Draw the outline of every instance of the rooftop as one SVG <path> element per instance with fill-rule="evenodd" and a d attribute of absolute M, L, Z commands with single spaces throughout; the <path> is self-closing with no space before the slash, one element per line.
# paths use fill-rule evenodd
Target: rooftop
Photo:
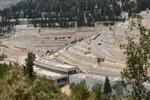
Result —
<path fill-rule="evenodd" d="M 65 77 L 65 75 L 60 74 L 49 71 L 39 68 L 35 66 L 34 65 L 34 70 L 36 73 L 37 74 L 44 76 L 48 78 L 50 78 L 54 80 L 57 79 Z"/>
<path fill-rule="evenodd" d="M 42 61 L 35 61 L 35 64 L 46 68 L 58 70 L 66 72 L 71 71 L 77 68 L 77 67 L 65 64 L 61 64 L 57 62 L 50 61 L 46 61 L 40 60 Z"/>

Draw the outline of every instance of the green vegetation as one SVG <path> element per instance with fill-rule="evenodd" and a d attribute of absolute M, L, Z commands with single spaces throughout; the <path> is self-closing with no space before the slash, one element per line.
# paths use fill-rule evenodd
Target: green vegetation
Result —
<path fill-rule="evenodd" d="M 85 82 L 86 81 L 82 81 L 78 84 L 73 84 L 71 85 L 72 93 L 72 97 L 71 95 L 72 100 L 87 100 L 90 94 L 89 95 L 88 87 Z"/>
<path fill-rule="evenodd" d="M 42 78 L 36 77 L 33 68 L 33 64 L 35 57 L 35 55 L 32 52 L 28 53 L 28 56 L 26 60 L 26 65 L 23 70 L 22 68 L 16 64 L 9 63 L 11 64 L 9 65 L 5 65 L 7 64 L 2 65 L 1 63 L 0 67 L 0 100 L 49 100 L 54 99 L 58 97 L 58 95 L 60 95 L 59 91 L 54 85 L 53 81 Z"/>
<path fill-rule="evenodd" d="M 6 57 L 7 59 L 7 54 L 6 56 L 3 52 L 1 55 L 0 53 L 0 61 L 3 61 Z"/>
<path fill-rule="evenodd" d="M 103 98 L 102 86 L 100 84 L 96 84 L 92 89 L 90 96 L 88 100 L 102 100 Z"/>
<path fill-rule="evenodd" d="M 93 27 L 95 22 L 98 21 L 119 21 L 123 19 L 121 18 L 120 17 L 121 11 L 121 7 L 117 2 L 116 0 L 23 0 L 17 4 L 9 9 L 9 8 L 3 9 L 5 10 L 0 11 L 0 16 L 2 16 L 2 20 L 0 22 L 0 27 L 3 26 L 2 30 L 0 32 L 7 31 L 8 31 L 8 28 L 11 29 L 13 25 L 19 24 L 18 18 L 26 18 L 30 19 L 29 22 L 33 24 L 36 27 L 74 27 L 76 22 L 78 27 L 87 26 Z M 13 21 L 9 20 L 11 19 L 15 19 Z M 124 4 L 127 5 L 127 3 Z"/>
<path fill-rule="evenodd" d="M 150 85 L 149 69 L 150 69 L 150 30 L 145 29 L 144 27 L 139 24 L 140 36 L 140 37 L 138 42 L 133 40 L 134 39 L 128 38 L 128 44 L 126 48 L 128 50 L 126 51 L 127 57 L 127 66 L 124 70 L 122 74 L 123 81 L 126 87 L 130 87 L 130 90 L 132 90 L 131 94 L 131 98 L 134 100 L 146 100 L 150 99 L 150 91 L 148 91 L 144 85 L 146 83 L 148 85 Z"/>
<path fill-rule="evenodd" d="M 117 82 L 114 86 L 110 86 L 109 80 L 107 76 L 105 82 L 104 86 L 103 88 L 101 84 L 96 84 L 90 91 L 85 81 L 82 81 L 78 84 L 73 84 L 69 87 L 71 87 L 71 96 L 67 98 L 63 95 L 59 93 L 59 91 L 54 85 L 52 81 L 41 78 L 34 76 L 36 77 L 31 80 L 30 78 L 30 74 L 32 78 L 32 76 L 34 71 L 30 69 L 33 65 L 34 57 L 32 53 L 28 53 L 27 67 L 28 65 L 29 69 L 25 74 L 23 70 L 18 68 L 20 67 L 10 67 L 6 65 L 0 65 L 0 100 L 49 100 L 54 99 L 61 98 L 61 100 L 149 100 L 150 98 L 150 91 L 146 88 L 144 84 L 150 84 L 150 79 L 149 74 L 150 62 L 149 64 L 150 58 L 150 30 L 145 29 L 144 27 L 139 24 L 140 36 L 139 41 L 135 41 L 130 38 L 128 38 L 128 42 L 129 42 L 127 46 L 125 46 L 127 50 L 126 52 L 127 56 L 127 67 L 123 70 L 122 75 L 122 80 Z M 116 94 L 112 95 L 112 91 L 116 91 Z"/>
<path fill-rule="evenodd" d="M 95 84 L 95 85 L 90 91 L 86 83 L 84 82 L 86 81 L 82 81 L 78 84 L 73 84 L 72 83 L 71 88 L 72 91 L 71 100 L 115 100 L 116 97 L 112 95 L 111 94 L 109 90 L 108 88 L 103 90 L 102 89 L 102 85 L 100 84 Z M 106 84 L 108 81 L 109 80 L 106 80 Z M 106 93 L 106 91 L 109 91 L 109 92 Z M 108 79 L 107 76 L 106 79 Z"/>
<path fill-rule="evenodd" d="M 123 11 L 129 12 L 128 13 L 129 17 L 141 11 L 145 10 L 149 8 L 150 10 L 150 0 L 137 0 L 137 4 L 133 1 L 129 0 L 82 0 L 23 0 L 15 5 L 14 4 L 11 8 L 7 8 L 1 11 L 0 12 L 0 33 L 10 32 L 14 27 L 14 25 L 19 24 L 20 24 L 19 18 L 25 18 L 30 19 L 27 21 L 35 26 L 33 27 L 75 27 L 76 25 L 79 27 L 86 26 L 93 27 L 95 26 L 95 22 L 100 21 L 104 21 L 104 25 L 109 26 L 107 25 L 112 25 L 117 21 L 124 21 L 125 19 L 120 16 Z"/>
<path fill-rule="evenodd" d="M 106 60 L 103 58 L 99 58 L 98 56 L 97 61 L 97 62 L 100 67 L 101 62 L 104 62 Z"/>
<path fill-rule="evenodd" d="M 78 84 L 72 84 L 71 87 L 72 94 L 68 100 L 149 100 L 150 98 L 150 91 L 146 88 L 144 84 L 150 84 L 149 70 L 150 66 L 150 30 L 146 29 L 142 26 L 139 23 L 140 37 L 138 41 L 134 41 L 133 39 L 129 38 L 128 39 L 128 45 L 126 46 L 127 52 L 126 50 L 127 58 L 127 67 L 123 70 L 122 75 L 122 80 L 118 82 L 116 82 L 115 86 L 111 87 L 109 81 L 108 77 L 106 77 L 105 83 L 103 88 L 101 84 L 97 84 L 91 89 L 93 90 L 89 90 L 87 85 L 84 80 Z M 11 66 L 5 65 L 0 65 L 0 100 L 47 100 L 60 98 L 63 95 L 61 95 L 56 87 L 54 87 L 53 81 L 52 81 L 34 76 L 33 63 L 35 57 L 33 53 L 29 53 L 27 58 L 26 61 L 25 74 L 24 71 L 16 66 L 12 67 L 12 63 Z M 112 92 L 113 88 L 115 92 L 116 90 L 116 95 L 112 95 Z M 61 100 L 66 99 L 65 95 Z M 124 94 L 124 91 L 126 91 L 126 94 Z M 100 58 L 99 61 L 97 62 L 100 62 Z"/>
<path fill-rule="evenodd" d="M 111 25 L 109 26 L 113 26 L 115 23 L 115 21 L 106 21 L 102 23 L 103 25 L 107 26 Z M 122 20 L 122 21 L 126 21 L 124 20 L 126 19 Z"/>
<path fill-rule="evenodd" d="M 58 89 L 54 87 L 53 82 L 54 81 L 47 80 L 43 78 L 38 78 L 40 77 L 33 78 L 35 79 L 31 81 L 26 74 L 24 74 L 23 70 L 20 69 L 16 67 L 11 67 L 4 65 L 0 65 L 0 100 L 49 100 L 53 98 L 56 98 L 59 93 Z"/>
<path fill-rule="evenodd" d="M 71 87 L 72 95 L 69 97 L 67 97 L 59 92 L 58 88 L 54 87 L 53 81 L 42 78 L 36 77 L 32 80 L 28 77 L 27 73 L 24 73 L 24 70 L 23 70 L 18 67 L 10 67 L 6 65 L 1 65 L 0 68 L 0 70 L 3 74 L 4 75 L 0 74 L 0 100 L 43 100 L 52 100 L 50 99 L 59 100 L 98 100 L 113 100 L 114 97 L 109 93 L 108 94 L 103 92 L 102 87 L 100 84 L 96 84 L 92 89 L 93 90 L 89 90 L 88 86 L 86 85 L 85 81 L 82 81 L 78 84 L 73 84 L 69 87 Z"/>
<path fill-rule="evenodd" d="M 0 64 L 0 79 L 3 78 L 7 70 L 9 70 L 9 67 L 8 66 L 4 64 L 5 65 Z"/>
<path fill-rule="evenodd" d="M 139 12 L 143 10 L 145 10 L 150 9 L 150 0 L 137 0 L 136 10 Z"/>
<path fill-rule="evenodd" d="M 111 93 L 112 91 L 112 90 L 111 86 L 109 82 L 109 79 L 110 78 L 106 77 L 104 87 L 104 93 L 107 94 Z"/>
<path fill-rule="evenodd" d="M 25 71 L 27 71 L 28 76 L 31 80 L 34 76 L 34 72 L 33 68 L 35 59 L 35 55 L 31 52 L 29 54 L 28 52 L 28 57 L 26 59 L 26 67 Z"/>

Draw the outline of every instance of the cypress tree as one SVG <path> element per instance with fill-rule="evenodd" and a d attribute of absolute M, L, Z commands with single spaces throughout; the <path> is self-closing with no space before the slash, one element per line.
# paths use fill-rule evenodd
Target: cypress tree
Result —
<path fill-rule="evenodd" d="M 28 57 L 26 59 L 26 70 L 29 78 L 32 79 L 34 75 L 34 71 L 33 68 L 34 64 L 35 56 L 31 51 L 29 54 L 28 52 Z"/>
<path fill-rule="evenodd" d="M 109 83 L 109 79 L 106 75 L 105 82 L 103 90 L 105 94 L 111 93 L 112 91 L 111 84 Z"/>

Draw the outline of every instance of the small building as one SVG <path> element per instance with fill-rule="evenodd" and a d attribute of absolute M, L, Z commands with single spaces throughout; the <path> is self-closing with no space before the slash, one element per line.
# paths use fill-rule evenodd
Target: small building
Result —
<path fill-rule="evenodd" d="M 34 63 L 35 69 L 37 74 L 38 73 L 41 75 L 43 75 L 48 78 L 54 80 L 56 86 L 57 85 L 61 85 L 68 84 L 69 82 L 69 76 L 72 75 L 79 73 L 79 69 L 75 66 L 68 65 L 66 64 L 62 64 L 55 61 L 50 61 L 42 59 L 40 60 L 36 60 Z"/>
<path fill-rule="evenodd" d="M 54 81 L 54 85 L 57 86 L 63 85 L 69 82 L 68 81 L 67 75 L 60 74 L 49 71 L 45 70 L 46 69 L 39 68 L 35 66 L 34 65 L 34 70 L 36 74 L 36 75 L 44 77 L 48 79 L 50 79 Z"/>
<path fill-rule="evenodd" d="M 78 68 L 77 67 L 65 64 L 48 64 L 43 62 L 37 61 L 34 62 L 35 66 L 36 66 L 40 68 L 45 69 L 49 71 L 57 73 L 67 75 L 71 75 L 79 73 L 78 72 Z"/>

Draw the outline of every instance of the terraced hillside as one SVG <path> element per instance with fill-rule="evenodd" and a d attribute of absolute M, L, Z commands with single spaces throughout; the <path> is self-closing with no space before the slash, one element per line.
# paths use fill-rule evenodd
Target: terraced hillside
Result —
<path fill-rule="evenodd" d="M 97 38 L 94 38 L 98 35 L 94 35 L 93 37 L 82 41 L 65 47 L 59 51 L 54 54 L 48 57 L 51 59 L 55 59 L 62 63 L 63 63 L 76 66 L 80 68 L 84 73 L 101 75 L 102 76 L 119 77 L 121 72 L 125 66 L 125 57 L 122 50 L 120 48 L 119 43 L 117 46 L 115 43 L 119 41 L 117 39 L 113 41 L 116 42 L 114 43 L 108 43 L 113 39 L 114 39 L 113 36 L 108 33 L 107 33 L 99 35 Z M 100 51 L 99 48 L 94 48 L 99 51 L 99 52 L 94 51 L 93 49 L 94 49 L 93 45 L 92 44 L 94 40 L 94 39 L 99 39 L 96 41 L 102 41 L 100 37 L 103 37 L 103 40 L 105 40 L 105 43 L 102 43 L 102 44 L 104 48 L 103 49 L 102 47 Z M 106 59 L 102 62 L 99 63 L 101 64 L 98 64 L 97 59 L 103 57 Z M 117 48 L 120 52 L 121 51 L 119 54 L 116 52 L 111 53 L 109 49 L 114 49 L 114 52 Z M 98 43 L 100 42 L 93 43 L 97 46 L 99 46 Z M 115 36 L 118 36 L 118 39 L 121 39 L 118 34 Z M 111 59 L 110 57 L 109 59 L 108 54 L 111 55 Z M 115 45 L 115 48 L 112 47 Z M 107 52 L 108 53 L 106 55 L 105 53 Z M 101 53 L 102 48 L 103 50 Z M 110 45 L 109 47 L 107 46 Z M 122 41 L 124 41 L 123 39 Z"/>

